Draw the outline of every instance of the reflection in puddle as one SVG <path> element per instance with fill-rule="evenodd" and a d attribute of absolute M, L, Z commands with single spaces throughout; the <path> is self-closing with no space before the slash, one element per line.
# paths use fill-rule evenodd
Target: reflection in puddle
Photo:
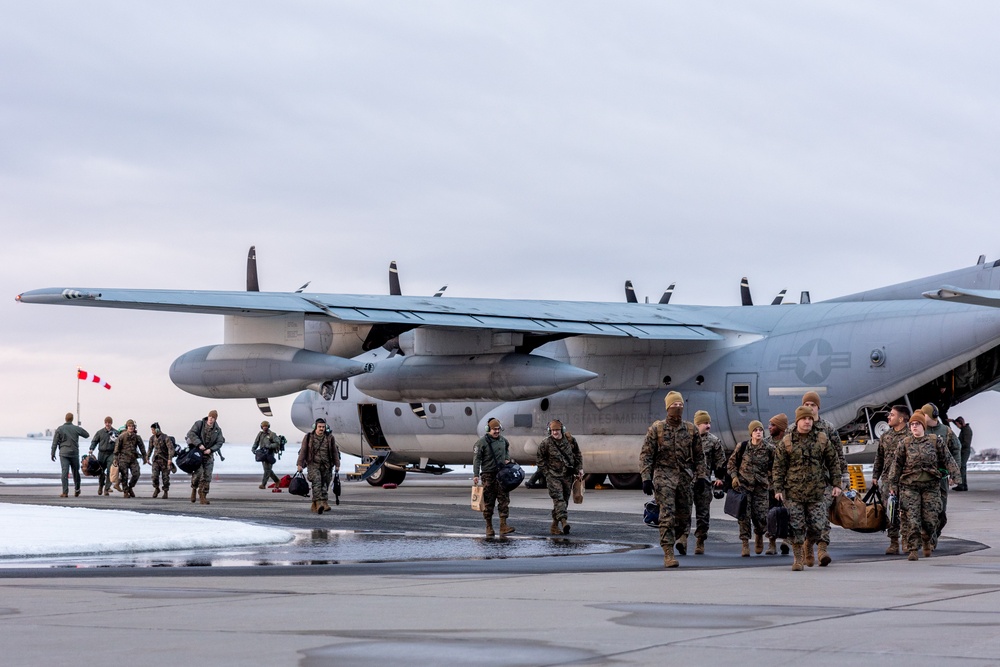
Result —
<path fill-rule="evenodd" d="M 294 539 L 286 544 L 227 548 L 218 550 L 172 551 L 64 556 L 53 558 L 0 559 L 0 568 L 159 568 L 194 567 L 297 566 L 439 560 L 480 560 L 602 554 L 621 552 L 645 547 L 641 545 L 580 540 L 567 538 L 517 537 L 490 538 L 458 534 L 394 533 L 341 530 L 315 529 L 311 530 L 293 530 Z"/>

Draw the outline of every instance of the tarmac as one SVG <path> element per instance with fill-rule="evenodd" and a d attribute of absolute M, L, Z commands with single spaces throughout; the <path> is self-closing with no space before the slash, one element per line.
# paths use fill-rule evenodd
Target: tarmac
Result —
<path fill-rule="evenodd" d="M 0 502 L 85 506 L 237 519 L 314 533 L 374 537 L 371 558 L 274 561 L 251 553 L 241 560 L 227 552 L 145 566 L 129 559 L 92 566 L 69 567 L 40 561 L 37 567 L 7 567 L 0 561 L 0 606 L 5 664 L 42 664 L 120 660 L 145 666 L 184 664 L 338 666 L 405 663 L 439 665 L 629 665 L 669 664 L 812 665 L 876 663 L 883 665 L 996 665 L 1000 654 L 1000 567 L 1000 526 L 997 521 L 1000 473 L 970 474 L 970 492 L 949 494 L 949 521 L 937 552 L 916 562 L 885 554 L 885 533 L 859 534 L 834 527 L 831 566 L 791 572 L 791 556 L 741 556 L 734 522 L 715 502 L 707 555 L 681 557 L 681 568 L 664 571 L 656 531 L 641 524 L 642 492 L 609 490 L 588 492 L 582 505 L 570 505 L 571 534 L 565 538 L 548 536 L 550 502 L 544 490 L 520 489 L 512 493 L 511 521 L 519 529 L 509 541 L 482 538 L 482 518 L 468 507 L 468 479 L 458 475 L 427 479 L 412 475 L 397 489 L 373 488 L 364 483 L 345 484 L 342 504 L 323 516 L 309 514 L 307 500 L 259 490 L 253 478 L 223 478 L 213 483 L 209 506 L 188 503 L 185 476 L 176 477 L 170 501 L 152 500 L 141 482 L 138 498 L 98 497 L 89 486 L 79 498 L 58 499 L 58 486 L 0 486 Z M 486 549 L 479 556 L 421 558 L 375 546 L 375 542 L 402 545 L 415 538 L 440 542 L 457 537 Z M 584 554 L 517 557 L 513 539 L 549 544 L 556 552 Z M 592 551 L 587 545 L 612 545 L 616 548 Z"/>

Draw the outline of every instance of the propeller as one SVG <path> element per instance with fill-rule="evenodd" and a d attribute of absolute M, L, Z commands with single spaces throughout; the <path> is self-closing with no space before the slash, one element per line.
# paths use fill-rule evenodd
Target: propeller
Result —
<path fill-rule="evenodd" d="M 783 301 L 787 290 L 782 289 L 772 302 L 771 305 L 780 305 Z"/>
<path fill-rule="evenodd" d="M 800 304 L 809 304 L 811 303 L 809 291 L 802 291 L 800 295 Z"/>
<path fill-rule="evenodd" d="M 631 303 L 638 303 L 637 298 L 631 280 L 626 280 L 624 288 L 625 292 L 626 302 Z"/>
<path fill-rule="evenodd" d="M 675 283 L 671 283 L 661 297 L 658 303 L 662 305 L 668 304 L 672 296 L 675 287 Z"/>
<path fill-rule="evenodd" d="M 258 279 L 255 246 L 251 246 L 249 250 L 247 259 L 246 282 L 246 290 L 249 292 L 260 292 Z"/>
<path fill-rule="evenodd" d="M 390 261 L 389 270 L 389 295 L 399 296 L 402 295 L 396 260 Z"/>
<path fill-rule="evenodd" d="M 751 294 L 747 277 L 743 277 L 741 281 L 740 289 L 741 293 L 741 300 L 743 306 L 752 306 L 753 304 Z"/>

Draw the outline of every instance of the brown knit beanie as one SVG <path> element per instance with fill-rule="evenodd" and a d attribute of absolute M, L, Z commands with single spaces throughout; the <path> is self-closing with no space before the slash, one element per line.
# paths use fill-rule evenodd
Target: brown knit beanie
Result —
<path fill-rule="evenodd" d="M 703 410 L 698 410 L 695 414 L 692 422 L 696 425 L 705 424 L 711 424 L 711 418 L 708 412 Z"/>

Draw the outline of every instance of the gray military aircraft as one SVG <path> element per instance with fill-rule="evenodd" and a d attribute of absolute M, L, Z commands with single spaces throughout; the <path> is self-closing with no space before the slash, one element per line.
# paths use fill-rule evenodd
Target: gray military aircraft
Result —
<path fill-rule="evenodd" d="M 704 408 L 713 415 L 713 428 L 730 447 L 747 436 L 747 423 L 782 412 L 791 415 L 807 390 L 822 396 L 822 415 L 839 427 L 849 455 L 870 453 L 891 404 L 935 402 L 944 410 L 1000 383 L 1000 312 L 988 306 L 1000 306 L 1000 261 L 987 264 L 982 256 L 976 266 L 821 302 L 762 306 L 719 307 L 657 304 L 421 297 L 393 294 L 378 296 L 256 291 L 255 279 L 246 292 L 62 288 L 35 289 L 17 296 L 19 302 L 212 314 L 225 316 L 225 342 L 184 353 L 169 368 L 172 381 L 188 393 L 211 398 L 253 398 L 266 410 L 266 398 L 306 390 L 293 404 L 292 421 L 305 432 L 319 415 L 327 418 L 344 451 L 373 459 L 370 483 L 401 481 L 406 471 L 443 472 L 447 465 L 471 463 L 472 443 L 489 415 L 500 418 L 517 461 L 531 463 L 548 419 L 558 417 L 579 437 L 591 484 L 609 474 L 612 484 L 625 488 L 638 483 L 638 452 L 648 424 L 664 415 L 664 395 L 673 388 L 685 394 L 689 413 Z"/>

